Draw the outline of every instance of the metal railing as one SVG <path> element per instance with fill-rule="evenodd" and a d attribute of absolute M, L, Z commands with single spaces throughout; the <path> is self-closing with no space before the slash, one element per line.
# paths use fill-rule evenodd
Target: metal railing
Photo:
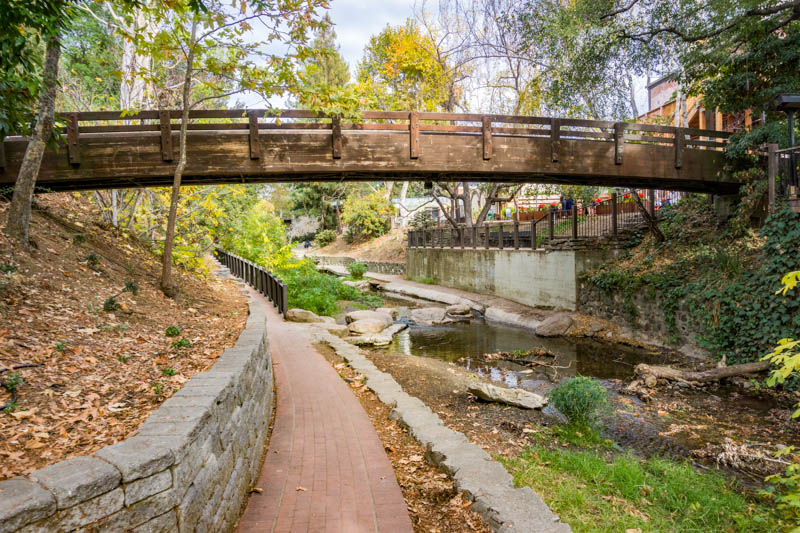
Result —
<path fill-rule="evenodd" d="M 408 231 L 408 248 L 454 248 L 537 249 L 555 240 L 617 237 L 621 232 L 644 224 L 645 220 L 635 200 L 630 194 L 620 195 L 614 193 L 610 199 L 585 206 L 574 206 L 570 209 L 560 209 L 552 207 L 541 216 L 529 221 L 514 220 L 483 223 L 479 226 L 451 225 L 416 229 Z M 652 191 L 643 201 L 646 208 L 654 218 L 659 217 Z"/>
<path fill-rule="evenodd" d="M 768 149 L 768 203 L 770 212 L 774 212 L 778 199 L 785 198 L 793 211 L 800 212 L 800 145 L 779 150 L 777 144 L 769 144 Z"/>
<path fill-rule="evenodd" d="M 248 284 L 271 301 L 281 314 L 285 316 L 288 309 L 288 287 L 274 275 L 262 267 L 236 255 L 220 249 L 215 249 L 215 255 L 220 262 L 230 270 L 233 275 L 242 279 Z"/>

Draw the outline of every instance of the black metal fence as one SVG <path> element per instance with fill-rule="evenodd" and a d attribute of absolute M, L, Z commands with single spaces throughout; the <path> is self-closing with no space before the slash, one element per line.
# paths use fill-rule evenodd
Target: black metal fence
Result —
<path fill-rule="evenodd" d="M 615 194 L 609 199 L 586 206 L 573 206 L 570 210 L 553 207 L 542 216 L 532 221 L 515 221 L 485 222 L 480 226 L 450 225 L 417 229 L 408 231 L 408 248 L 461 248 L 536 249 L 555 239 L 573 239 L 599 237 L 616 237 L 622 231 L 641 225 L 645 221 L 637 202 L 630 194 L 620 195 Z M 658 215 L 654 193 L 650 192 L 641 202 L 655 219 Z M 670 202 L 670 196 L 662 194 L 658 207 Z"/>
<path fill-rule="evenodd" d="M 288 291 L 287 286 L 271 273 L 262 267 L 238 256 L 219 249 L 215 249 L 215 254 L 218 260 L 230 270 L 233 275 L 243 279 L 247 283 L 271 301 L 284 317 L 288 309 Z"/>

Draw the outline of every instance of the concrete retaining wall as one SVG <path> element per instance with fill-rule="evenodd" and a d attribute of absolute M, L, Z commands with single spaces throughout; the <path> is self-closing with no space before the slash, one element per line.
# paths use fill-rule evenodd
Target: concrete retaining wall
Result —
<path fill-rule="evenodd" d="M 407 275 L 412 278 L 432 278 L 436 284 L 479 293 L 495 295 L 529 306 L 561 308 L 575 310 L 577 306 L 579 287 L 578 277 L 581 273 L 594 267 L 611 258 L 616 253 L 616 249 L 609 247 L 601 249 L 579 250 L 521 250 L 425 248 L 414 248 L 407 250 Z"/>
<path fill-rule="evenodd" d="M 402 263 L 372 261 L 356 259 L 350 257 L 336 256 L 311 256 L 318 266 L 323 267 L 332 265 L 345 267 L 351 263 L 358 261 L 367 264 L 367 271 L 384 274 L 397 275 L 404 275 L 406 270 L 406 264 Z"/>
<path fill-rule="evenodd" d="M 0 482 L 0 533 L 13 532 L 123 531 L 146 532 L 229 531 L 236 521 L 259 471 L 273 405 L 273 374 L 266 337 L 265 314 L 259 303 L 251 299 L 248 321 L 235 346 L 226 350 L 210 370 L 196 375 L 148 417 L 135 436 L 100 450 L 92 456 L 69 459 L 36 471 L 28 476 Z"/>

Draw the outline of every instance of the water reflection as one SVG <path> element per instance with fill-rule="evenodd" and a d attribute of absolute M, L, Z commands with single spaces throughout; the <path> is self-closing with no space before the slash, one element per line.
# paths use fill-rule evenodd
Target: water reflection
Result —
<path fill-rule="evenodd" d="M 478 375 L 514 387 L 522 387 L 530 390 L 541 388 L 543 384 L 579 374 L 606 379 L 630 379 L 633 374 L 633 367 L 640 362 L 664 363 L 663 355 L 616 345 L 611 345 L 592 341 L 542 338 L 527 330 L 488 323 L 482 320 L 474 320 L 468 323 L 459 323 L 442 326 L 418 326 L 414 324 L 396 336 L 390 350 L 398 354 L 431 357 L 459 364 Z M 485 361 L 482 356 L 487 353 L 526 351 L 537 348 L 543 349 L 556 355 L 552 367 L 530 367 L 510 361 Z"/>

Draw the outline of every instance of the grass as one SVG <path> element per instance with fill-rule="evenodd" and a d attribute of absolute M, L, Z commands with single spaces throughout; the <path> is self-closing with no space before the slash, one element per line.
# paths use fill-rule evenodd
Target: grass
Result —
<path fill-rule="evenodd" d="M 407 280 L 430 285 L 436 284 L 436 282 L 433 278 L 427 277 L 406 277 L 405 279 Z"/>
<path fill-rule="evenodd" d="M 690 532 L 779 531 L 780 527 L 776 516 L 766 505 L 750 500 L 737 491 L 735 485 L 722 474 L 697 472 L 689 463 L 656 457 L 641 459 L 630 454 L 609 451 L 609 441 L 600 439 L 590 429 L 565 427 L 542 432 L 537 443 L 517 458 L 500 458 L 513 477 L 517 486 L 531 486 L 556 513 L 578 533 L 637 530 L 652 532 Z M 583 447 L 578 450 L 567 442 Z"/>

